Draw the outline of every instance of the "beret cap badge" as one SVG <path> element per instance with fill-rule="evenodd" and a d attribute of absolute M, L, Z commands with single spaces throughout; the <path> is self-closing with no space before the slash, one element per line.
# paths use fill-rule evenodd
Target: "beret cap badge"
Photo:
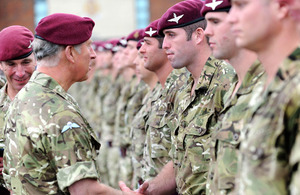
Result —
<path fill-rule="evenodd" d="M 145 33 L 149 35 L 151 37 L 153 37 L 151 36 L 157 32 L 157 30 L 153 30 L 152 27 L 148 30 L 150 31 L 145 31 Z"/>
<path fill-rule="evenodd" d="M 176 15 L 176 13 L 173 13 L 174 18 L 167 20 L 170 22 L 176 22 L 178 25 L 179 20 L 185 15 L 183 14 L 179 16 Z"/>
<path fill-rule="evenodd" d="M 215 10 L 217 6 L 218 6 L 223 3 L 223 0 L 220 1 L 214 0 L 210 3 L 205 4 L 206 6 L 212 8 L 212 10 Z"/>

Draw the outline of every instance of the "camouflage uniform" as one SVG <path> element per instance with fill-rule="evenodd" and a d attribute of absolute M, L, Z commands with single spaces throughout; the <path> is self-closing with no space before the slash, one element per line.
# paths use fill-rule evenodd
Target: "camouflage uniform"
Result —
<path fill-rule="evenodd" d="M 149 112 L 151 108 L 151 97 L 158 93 L 160 88 L 159 86 L 159 82 L 158 82 L 153 90 L 148 92 L 144 98 L 142 102 L 142 107 L 135 116 L 131 124 L 130 137 L 132 141 L 132 143 L 130 147 L 130 151 L 129 153 L 131 157 L 133 169 L 132 181 L 131 185 L 134 189 L 138 189 L 139 185 L 143 183 L 142 175 L 143 173 L 142 160 L 143 162 L 143 154 L 146 134 L 145 125 L 149 115 Z"/>
<path fill-rule="evenodd" d="M 129 135 L 131 130 L 131 126 L 133 119 L 135 116 L 139 111 L 143 105 L 143 100 L 146 95 L 149 91 L 149 88 L 145 82 L 141 81 L 140 81 L 138 85 L 133 87 L 132 91 L 136 91 L 135 92 L 132 97 L 132 98 L 129 99 L 126 110 L 125 115 L 125 126 L 124 135 Z M 128 137 L 124 137 L 123 139 L 122 137 L 123 143 L 122 145 L 126 146 L 127 145 L 131 145 L 132 140 Z"/>
<path fill-rule="evenodd" d="M 85 112 L 83 112 L 88 114 L 88 118 L 87 119 L 97 135 L 99 135 L 101 130 L 99 120 L 99 118 L 101 118 L 99 107 L 100 107 L 100 99 L 98 95 L 98 90 L 100 86 L 99 80 L 100 80 L 99 76 L 100 75 L 95 73 L 91 81 L 87 82 L 85 82 L 85 86 L 83 87 L 87 88 L 87 89 L 86 93 L 81 94 L 81 98 L 85 99 L 84 100 L 84 108 Z"/>
<path fill-rule="evenodd" d="M 210 138 L 211 133 L 211 129 L 216 122 L 219 113 L 223 108 L 223 96 L 230 87 L 236 77 L 233 68 L 225 62 L 210 58 L 205 65 L 200 76 L 193 95 L 190 94 L 194 83 L 192 76 L 191 75 L 185 86 L 180 89 L 176 98 L 174 107 L 174 111 L 171 115 L 168 125 L 170 126 L 172 134 L 172 149 L 170 153 L 173 159 L 177 188 L 179 194 L 205 194 L 205 187 L 210 158 L 208 139 Z"/>
<path fill-rule="evenodd" d="M 103 140 L 103 145 L 106 144 L 107 148 L 107 157 L 106 161 L 108 173 L 109 185 L 116 188 L 118 187 L 118 183 L 119 167 L 118 165 L 120 153 L 119 155 L 119 147 L 114 145 L 113 141 L 114 139 L 115 127 L 116 109 L 116 103 L 117 101 L 124 83 L 123 77 L 119 76 L 113 83 L 111 87 L 105 97 L 103 101 L 103 116 L 101 136 L 101 140 Z"/>
<path fill-rule="evenodd" d="M 55 80 L 45 74 L 35 71 L 27 85 L 19 92 L 10 106 L 5 123 L 5 142 L 6 146 L 4 157 L 4 173 L 10 173 L 10 179 L 7 180 L 7 174 L 3 175 L 5 180 L 15 194 L 68 194 L 68 189 L 73 183 L 82 179 L 89 178 L 99 179 L 99 175 L 96 160 L 97 152 L 100 147 L 94 132 L 81 114 L 77 103 L 63 89 Z"/>
<path fill-rule="evenodd" d="M 74 97 L 78 104 L 81 110 L 81 111 L 85 117 L 89 122 L 91 126 L 98 134 L 100 130 L 98 120 L 100 117 L 99 108 L 98 110 L 100 98 L 97 96 L 97 92 L 99 87 L 99 76 L 95 74 L 94 74 L 92 79 L 88 81 L 80 82 L 73 84 L 69 90 L 68 89 L 68 93 Z"/>
<path fill-rule="evenodd" d="M 6 80 L 5 76 L 0 74 L 0 89 L 5 85 L 6 81 Z"/>
<path fill-rule="evenodd" d="M 11 102 L 10 98 L 9 97 L 6 92 L 7 90 L 7 84 L 6 84 L 1 88 L 0 93 L 0 150 L 4 151 L 5 147 L 4 140 L 4 133 L 3 129 L 4 127 L 4 123 L 5 115 Z M 0 175 L 0 185 L 5 186 L 5 181 L 4 183 L 3 177 L 4 176 Z"/>
<path fill-rule="evenodd" d="M 183 85 L 186 80 L 188 71 L 185 68 L 177 70 L 173 70 L 168 77 L 165 84 L 165 88 L 161 88 L 156 95 L 152 97 L 151 104 L 151 108 L 145 128 L 146 128 L 146 141 L 144 151 L 144 169 L 143 180 L 148 180 L 156 176 L 161 170 L 171 159 L 168 154 L 171 147 L 171 133 L 169 128 L 167 124 L 166 118 L 171 111 L 172 107 L 170 106 L 174 99 L 176 93 L 179 88 Z"/>
<path fill-rule="evenodd" d="M 300 109 L 300 50 L 299 48 L 282 63 L 274 79 L 261 96 L 264 96 L 264 101 L 255 105 L 258 109 L 254 113 L 242 133 L 242 140 L 240 148 L 239 165 L 240 176 L 239 180 L 240 184 L 238 194 L 270 194 L 274 195 L 278 194 L 282 195 L 287 194 L 300 194 L 299 175 L 299 164 L 300 160 L 299 155 Z"/>
<path fill-rule="evenodd" d="M 99 81 L 99 87 L 97 91 L 96 98 L 100 99 L 99 100 L 99 105 L 96 106 L 97 112 L 99 112 L 99 117 L 97 118 L 99 131 L 95 132 L 98 133 L 98 138 L 100 139 L 100 143 L 104 143 L 101 145 L 100 152 L 99 157 L 98 155 L 99 160 L 98 160 L 101 178 L 101 182 L 105 184 L 109 185 L 109 178 L 107 165 L 108 147 L 109 147 L 107 143 L 103 137 L 103 131 L 102 126 L 104 113 L 103 111 L 104 103 L 104 99 L 109 92 L 109 91 L 112 86 L 112 84 L 111 77 L 106 75 L 101 75 L 99 78 L 98 83 Z"/>
<path fill-rule="evenodd" d="M 140 109 L 142 98 L 137 97 L 142 94 L 137 90 L 141 84 L 138 81 L 136 76 L 134 76 L 131 81 L 126 84 L 122 89 L 120 96 L 118 100 L 117 111 L 116 121 L 115 123 L 114 146 L 119 146 L 120 150 L 120 154 L 119 167 L 120 168 L 119 175 L 119 180 L 124 181 L 127 185 L 131 185 L 132 175 L 132 169 L 131 158 L 127 151 L 129 146 L 131 145 L 131 141 L 129 138 L 129 130 L 126 126 L 129 121 L 128 117 L 130 113 L 135 114 L 136 110 L 135 105 Z M 129 101 L 133 99 L 137 100 L 133 102 Z"/>
<path fill-rule="evenodd" d="M 120 168 L 124 167 L 124 171 L 122 175 L 122 170 L 121 173 L 120 180 L 125 181 L 130 186 L 132 182 L 133 172 L 133 168 L 131 152 L 132 138 L 130 135 L 130 132 L 132 125 L 133 120 L 143 105 L 143 99 L 148 91 L 149 91 L 149 87 L 142 81 L 140 81 L 136 87 L 132 88 L 132 91 L 136 91 L 133 95 L 128 101 L 125 114 L 125 122 L 124 133 L 125 134 L 121 135 L 123 144 L 121 145 L 125 148 L 126 152 L 126 156 L 125 158 L 121 158 L 120 163 Z"/>
<path fill-rule="evenodd" d="M 210 143 L 210 148 L 211 158 L 208 175 L 207 184 L 207 194 L 227 194 L 233 191 L 235 184 L 235 179 L 237 172 L 237 155 L 239 148 L 241 131 L 246 120 L 252 112 L 252 108 L 249 103 L 250 100 L 253 95 L 259 93 L 263 87 L 264 83 L 264 70 L 262 66 L 259 62 L 255 62 L 251 67 L 245 76 L 241 86 L 234 97 L 231 97 L 232 93 L 235 88 L 237 82 L 232 86 L 225 96 L 225 107 L 222 111 L 217 124 L 213 129 L 212 136 Z"/>

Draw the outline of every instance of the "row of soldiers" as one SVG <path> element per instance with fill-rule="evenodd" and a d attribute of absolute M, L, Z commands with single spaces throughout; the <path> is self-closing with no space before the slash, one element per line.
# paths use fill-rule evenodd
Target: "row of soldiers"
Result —
<path fill-rule="evenodd" d="M 234 31 L 241 31 L 238 17 L 241 11 L 240 5 L 245 2 L 233 1 L 233 12 L 230 1 L 216 1 L 206 0 L 205 2 L 193 1 L 180 2 L 172 7 L 159 19 L 151 23 L 144 29 L 136 30 L 125 38 L 94 43 L 98 60 L 91 81 L 78 84 L 73 93 L 98 133 L 102 146 L 100 154 L 100 163 L 103 182 L 116 188 L 119 180 L 125 181 L 126 185 L 136 189 L 146 180 L 155 187 L 147 189 L 153 194 L 165 194 L 226 194 L 230 193 L 245 194 L 284 194 L 288 192 L 299 193 L 291 183 L 297 181 L 290 176 L 298 164 L 288 167 L 278 167 L 277 163 L 287 163 L 291 152 L 297 145 L 286 146 L 287 139 L 294 139 L 299 129 L 299 108 L 294 105 L 290 108 L 294 124 L 286 121 L 292 133 L 287 135 L 280 129 L 277 136 L 271 138 L 275 144 L 273 150 L 267 148 L 269 129 L 276 128 L 280 120 L 276 114 L 281 112 L 285 120 L 286 115 L 273 106 L 277 104 L 284 107 L 287 102 L 299 105 L 299 100 L 293 100 L 298 92 L 293 93 L 290 100 L 284 100 L 272 97 L 271 91 L 283 84 L 276 83 L 276 68 L 267 73 L 268 65 L 280 64 L 283 59 L 294 50 L 291 58 L 297 59 L 299 35 L 294 27 L 284 29 L 281 36 L 292 31 L 291 41 L 288 45 L 287 54 L 282 47 L 276 59 L 271 54 L 265 57 L 257 46 L 271 44 L 258 38 L 254 46 L 244 41 L 252 40 Z M 185 31 L 187 42 L 191 40 L 194 33 L 196 46 L 189 45 L 188 47 L 173 40 L 179 36 L 179 30 Z M 140 72 L 144 67 L 153 73 L 150 84 Z M 267 29 L 264 36 L 275 33 L 277 26 Z M 294 69 L 291 74 L 296 76 L 299 68 L 296 63 Z M 285 148 L 285 159 L 279 153 L 281 147 Z M 254 32 L 249 24 L 251 30 L 246 29 L 246 33 Z M 164 182 L 164 178 L 170 180 L 171 184 Z M 134 48 L 134 54 L 127 52 Z M 289 87 L 296 89 L 295 83 Z M 253 138 L 249 133 L 253 129 Z M 107 62 L 106 55 L 111 55 Z M 275 2 L 265 0 L 269 4 Z M 270 56 L 274 64 L 270 63 Z"/>
<path fill-rule="evenodd" d="M 299 150 L 300 133 L 299 43 L 300 39 L 299 0 L 186 0 L 173 5 L 159 19 L 152 22 L 144 29 L 136 30 L 124 38 L 92 43 L 90 39 L 94 23 L 91 19 L 67 14 L 53 14 L 41 20 L 36 29 L 35 39 L 32 46 L 33 36 L 26 28 L 17 26 L 0 31 L 0 62 L 8 83 L 1 89 L 2 113 L 0 143 L 4 150 L 4 174 L 5 186 L 15 194 L 161 194 L 300 194 Z M 9 37 L 14 38 L 22 35 L 24 42 L 18 42 L 17 52 L 13 52 Z M 33 69 L 35 61 L 32 54 L 33 46 L 38 70 Z M 77 101 L 81 109 L 65 91 L 69 91 Z M 108 186 L 117 188 L 118 180 L 122 192 Z M 96 154 L 101 142 L 100 156 Z M 72 86 L 74 82 L 85 81 Z M 90 123 L 81 115 L 81 111 Z"/>

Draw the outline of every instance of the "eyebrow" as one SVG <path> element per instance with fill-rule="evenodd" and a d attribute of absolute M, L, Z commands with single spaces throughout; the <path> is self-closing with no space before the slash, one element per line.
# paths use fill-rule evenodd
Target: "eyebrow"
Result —
<path fill-rule="evenodd" d="M 145 37 L 144 38 L 144 42 L 150 42 L 150 39 L 149 39 Z"/>
<path fill-rule="evenodd" d="M 207 21 L 216 20 L 221 20 L 221 19 L 217 17 L 212 16 L 206 19 Z"/>

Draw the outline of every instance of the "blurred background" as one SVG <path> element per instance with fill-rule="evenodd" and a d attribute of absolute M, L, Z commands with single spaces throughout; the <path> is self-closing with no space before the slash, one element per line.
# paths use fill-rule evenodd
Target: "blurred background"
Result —
<path fill-rule="evenodd" d="M 93 33 L 92 40 L 102 40 L 126 36 L 134 30 L 140 28 L 144 28 L 152 21 L 158 19 L 171 6 L 182 0 L 0 0 L 0 30 L 11 25 L 22 25 L 27 27 L 34 33 L 35 27 L 41 18 L 53 13 L 69 13 L 92 18 L 96 24 Z"/>

